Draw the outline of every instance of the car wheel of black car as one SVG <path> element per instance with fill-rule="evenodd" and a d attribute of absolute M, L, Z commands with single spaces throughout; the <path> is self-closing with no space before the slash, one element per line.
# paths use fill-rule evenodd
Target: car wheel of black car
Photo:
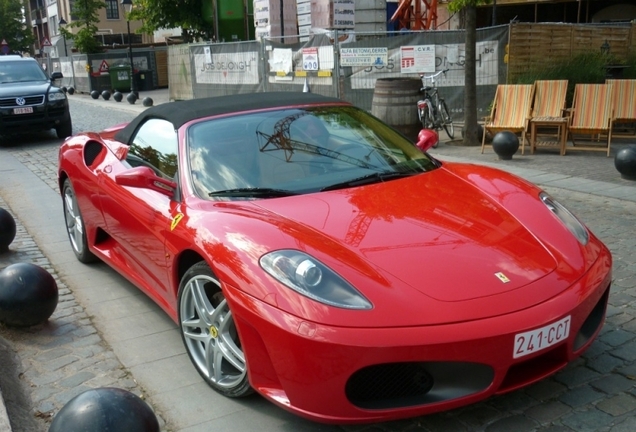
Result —
<path fill-rule="evenodd" d="M 60 139 L 64 139 L 72 135 L 73 130 L 72 129 L 72 122 L 73 121 L 69 120 L 68 121 L 63 123 L 56 127 L 56 133 L 58 138 Z"/>
<path fill-rule="evenodd" d="M 178 300 L 179 321 L 181 333 L 188 355 L 199 373 L 214 390 L 228 397 L 244 397 L 254 392 L 248 381 L 246 361 L 231 311 L 221 289 L 220 282 L 206 262 L 199 262 L 191 267 L 182 278 L 179 289 Z"/>
<path fill-rule="evenodd" d="M 75 194 L 69 179 L 66 179 L 63 185 L 63 204 L 65 221 L 69 238 L 73 251 L 80 262 L 85 263 L 90 263 L 96 261 L 97 257 L 89 250 L 84 224 L 79 208 Z"/>

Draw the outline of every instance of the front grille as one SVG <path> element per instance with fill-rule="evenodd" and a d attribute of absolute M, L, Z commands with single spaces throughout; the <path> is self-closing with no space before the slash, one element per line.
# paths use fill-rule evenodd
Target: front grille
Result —
<path fill-rule="evenodd" d="M 0 108 L 14 108 L 28 106 L 43 105 L 45 96 L 43 95 L 37 95 L 35 96 L 30 96 L 24 97 L 25 101 L 25 105 L 19 105 L 15 102 L 17 97 L 5 98 L 0 99 Z"/>
<path fill-rule="evenodd" d="M 361 369 L 352 375 L 346 383 L 345 392 L 348 399 L 353 405 L 365 409 L 390 409 L 435 403 L 458 398 L 484 391 L 492 384 L 494 377 L 494 371 L 490 366 L 478 363 L 460 362 L 410 362 L 373 365 Z"/>
<path fill-rule="evenodd" d="M 356 372 L 349 380 L 346 385 L 345 391 L 348 398 L 354 405 L 370 408 L 391 400 L 405 399 L 410 400 L 426 395 L 433 385 L 433 379 L 424 367 L 423 363 L 396 363 L 392 364 L 381 364 L 364 368 Z"/>

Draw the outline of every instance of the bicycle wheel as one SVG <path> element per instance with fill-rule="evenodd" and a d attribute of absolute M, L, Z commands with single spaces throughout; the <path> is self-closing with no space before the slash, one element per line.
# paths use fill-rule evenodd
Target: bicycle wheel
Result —
<path fill-rule="evenodd" d="M 427 102 L 423 107 L 418 110 L 418 116 L 423 128 L 426 129 L 434 129 L 434 125 L 432 115 L 431 105 Z"/>
<path fill-rule="evenodd" d="M 441 114 L 442 119 L 441 123 L 449 138 L 454 140 L 454 126 L 446 104 L 443 99 L 440 103 L 439 110 Z"/>

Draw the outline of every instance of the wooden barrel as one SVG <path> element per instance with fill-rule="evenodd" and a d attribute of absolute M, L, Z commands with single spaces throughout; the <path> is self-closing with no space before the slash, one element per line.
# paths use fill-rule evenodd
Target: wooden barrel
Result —
<path fill-rule="evenodd" d="M 421 80 L 417 78 L 384 78 L 376 80 L 372 103 L 372 114 L 401 132 L 415 143 L 418 134 L 421 128 L 417 112 L 417 102 L 420 98 L 420 89 L 422 86 Z"/>

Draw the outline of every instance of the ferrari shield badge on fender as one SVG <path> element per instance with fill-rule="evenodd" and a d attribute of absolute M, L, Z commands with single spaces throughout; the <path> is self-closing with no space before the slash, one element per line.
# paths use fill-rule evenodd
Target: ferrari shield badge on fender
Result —
<path fill-rule="evenodd" d="M 183 213 L 177 213 L 173 218 L 171 223 L 170 230 L 173 231 L 184 216 Z"/>
<path fill-rule="evenodd" d="M 496 274 L 495 272 L 495 276 L 499 279 L 504 283 L 509 283 L 510 281 L 510 280 L 505 274 L 501 272 L 497 272 Z"/>

